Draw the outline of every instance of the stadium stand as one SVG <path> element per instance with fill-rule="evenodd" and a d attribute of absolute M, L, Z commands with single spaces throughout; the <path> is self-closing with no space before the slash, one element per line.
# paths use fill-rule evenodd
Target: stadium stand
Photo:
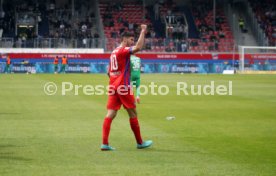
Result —
<path fill-rule="evenodd" d="M 169 34 L 165 37 L 165 18 L 167 14 L 173 14 L 175 6 L 173 2 L 168 2 L 165 4 L 158 4 L 158 17 L 155 16 L 154 11 L 155 6 L 150 6 L 144 9 L 143 8 L 142 4 L 123 3 L 117 4 L 113 4 L 101 3 L 100 8 L 101 17 L 104 22 L 104 27 L 105 35 L 107 39 L 107 51 L 111 51 L 115 46 L 119 44 L 120 40 L 119 36 L 122 32 L 126 31 L 130 31 L 134 33 L 138 37 L 139 28 L 138 24 L 144 23 L 149 26 L 149 31 L 146 36 L 145 47 L 143 52 L 164 52 L 187 51 L 187 44 L 182 34 L 185 28 L 183 24 L 179 24 L 176 28 L 172 28 L 171 35 Z"/>
<path fill-rule="evenodd" d="M 255 0 L 249 0 L 250 4 L 252 7 L 258 21 L 258 22 L 265 33 L 269 40 L 269 45 L 272 46 L 276 46 L 276 8 L 275 1 L 273 0 L 265 0 L 261 1 Z"/>
<path fill-rule="evenodd" d="M 15 10 L 12 5 L 13 4 L 7 3 L 4 7 L 3 5 L 3 10 L 0 15 L 1 37 L 14 37 L 14 33 L 15 29 L 14 30 L 15 18 L 14 16 Z"/>
<path fill-rule="evenodd" d="M 58 3 L 54 0 L 40 1 L 17 0 L 19 1 L 12 0 L 10 1 L 4 1 L 2 10 L 0 16 L 0 22 L 1 28 L 0 33 L 2 36 L 1 45 L 6 44 L 10 41 L 11 45 L 3 45 L 6 47 L 42 47 L 57 48 L 61 47 L 65 48 L 70 47 L 84 48 L 91 47 L 97 47 L 97 41 L 99 37 L 99 33 L 95 23 L 96 19 L 94 6 L 90 6 L 92 1 L 82 0 L 75 4 L 74 12 L 72 12 L 72 5 L 69 1 L 67 2 Z M 14 29 L 16 25 L 18 29 Z"/>
<path fill-rule="evenodd" d="M 107 51 L 111 50 L 119 43 L 120 39 L 118 38 L 123 31 L 133 31 L 133 25 L 136 26 L 140 22 L 144 22 L 150 26 L 150 32 L 146 39 L 145 52 L 185 52 L 189 51 L 196 52 L 208 52 L 212 51 L 221 52 L 232 51 L 234 42 L 233 36 L 222 9 L 219 7 L 217 8 L 216 29 L 213 28 L 213 24 L 212 1 L 199 1 L 193 3 L 191 7 L 193 10 L 193 16 L 196 27 L 199 32 L 199 38 L 185 38 L 186 34 L 189 30 L 184 28 L 188 25 L 186 23 L 180 24 L 176 27 L 170 27 L 167 23 L 165 18 L 172 14 L 175 15 L 184 13 L 187 8 L 176 8 L 175 4 L 171 2 L 170 3 L 154 5 L 146 9 L 146 14 L 150 14 L 150 16 L 143 18 L 143 9 L 142 5 L 135 5 L 127 3 L 125 4 L 122 3 L 118 5 L 114 4 L 100 3 L 100 11 L 104 25 L 105 36 L 107 37 Z M 162 34 L 159 27 L 155 27 L 156 21 L 166 23 L 167 27 L 166 35 Z M 154 14 L 157 7 L 159 8 L 158 17 Z M 197 33 L 191 37 L 198 36 Z"/>
<path fill-rule="evenodd" d="M 129 31 L 134 33 L 137 38 L 139 34 L 139 24 L 143 23 L 149 25 L 150 30 L 151 28 L 151 23 L 147 16 L 147 12 L 146 10 L 144 14 L 142 5 L 138 5 L 131 3 L 114 3 L 110 4 L 104 3 L 99 4 L 101 16 L 104 26 L 104 32 L 107 39 L 107 50 L 110 51 L 114 49 L 114 46 L 118 45 L 120 41 L 120 34 L 125 31 Z"/>
<path fill-rule="evenodd" d="M 149 4 L 144 8 L 142 3 L 133 3 L 129 1 L 115 2 L 108 3 L 90 0 L 81 0 L 76 3 L 74 13 L 72 11 L 72 4 L 68 1 L 64 4 L 60 5 L 54 0 L 39 1 L 21 0 L 17 0 L 23 3 L 14 3 L 15 0 L 3 2 L 3 9 L 0 14 L 0 34 L 1 38 L 0 47 L 16 47 L 73 48 L 79 48 L 104 47 L 106 51 L 111 51 L 120 41 L 119 35 L 124 31 L 133 31 L 138 37 L 139 26 L 142 22 L 149 26 L 149 30 L 147 35 L 143 52 L 228 52 L 233 50 L 234 42 L 233 35 L 223 10 L 223 5 L 217 5 L 215 24 L 214 26 L 213 7 L 211 0 L 204 1 L 202 0 L 194 1 L 190 4 L 179 6 L 171 0 L 163 1 L 157 1 Z M 270 45 L 274 46 L 276 34 L 275 19 L 275 7 L 272 0 L 267 0 L 260 2 L 256 0 L 250 0 L 251 6 L 253 7 L 259 22 L 269 39 Z M 183 19 L 172 26 L 170 16 L 178 17 L 183 15 Z M 99 5 L 91 5 L 92 2 L 99 2 Z M 20 29 L 15 26 L 21 25 L 26 27 Z M 103 25 L 98 25 L 95 21 L 101 21 Z M 37 24 L 37 29 L 33 28 Z"/>
<path fill-rule="evenodd" d="M 217 5 L 216 14 L 215 24 L 214 26 L 213 7 L 211 1 L 204 1 L 199 1 L 193 2 L 191 7 L 193 10 L 193 14 L 198 31 L 199 31 L 200 39 L 190 39 L 190 51 L 195 52 L 203 51 L 204 52 L 214 51 L 219 52 L 225 52 L 233 50 L 234 41 L 233 36 L 228 23 L 221 7 Z"/>

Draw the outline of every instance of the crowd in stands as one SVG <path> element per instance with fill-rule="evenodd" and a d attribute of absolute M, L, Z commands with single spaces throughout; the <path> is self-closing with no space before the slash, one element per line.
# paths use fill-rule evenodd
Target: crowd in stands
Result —
<path fill-rule="evenodd" d="M 254 12 L 259 23 L 261 28 L 264 30 L 269 40 L 269 45 L 274 46 L 276 46 L 276 5 L 275 0 L 261 0 L 263 1 L 255 0 L 249 0 Z"/>
<path fill-rule="evenodd" d="M 225 16 L 221 7 L 217 5 L 216 14 L 216 18 L 214 23 L 213 10 L 213 4 L 211 0 L 201 0 L 199 1 L 193 2 L 192 7 L 196 25 L 199 31 L 200 39 L 198 40 L 191 40 L 190 45 L 190 50 L 193 51 L 217 51 L 221 52 L 232 51 L 234 42 L 232 33 L 228 24 Z"/>
<path fill-rule="evenodd" d="M 154 3 L 152 11 L 153 9 L 155 16 L 155 20 L 159 20 L 157 19 L 161 18 L 167 14 L 169 14 L 169 16 L 176 7 L 176 4 L 172 1 L 174 0 L 169 0 L 165 1 L 163 0 L 159 0 Z"/>
<path fill-rule="evenodd" d="M 3 8 L 3 9 L 0 13 L 0 29 L 1 33 L 0 37 L 5 37 L 10 36 L 9 33 L 15 31 L 15 18 L 14 13 L 15 15 L 15 10 L 12 5 L 11 3 L 7 3 Z"/>
<path fill-rule="evenodd" d="M 104 36 L 106 39 L 106 51 L 112 51 L 120 42 L 120 35 L 125 31 L 133 32 L 137 40 L 140 30 L 140 23 L 148 24 L 148 31 L 145 42 L 144 52 L 213 52 L 228 52 L 233 50 L 234 42 L 233 36 L 221 6 L 217 4 L 215 24 L 213 14 L 213 0 L 201 0 L 193 1 L 190 7 L 192 10 L 194 21 L 199 34 L 199 38 L 188 38 L 188 26 L 184 18 L 184 14 L 172 0 L 158 0 L 148 8 L 144 8 L 141 0 L 134 3 L 112 2 L 99 4 L 101 18 L 104 29 Z M 3 9 L 0 13 L 0 37 L 10 37 L 15 39 L 20 47 L 22 42 L 32 39 L 48 38 L 63 39 L 76 39 L 82 41 L 83 46 L 85 47 L 89 39 L 99 39 L 100 35 L 98 29 L 100 28 L 95 24 L 96 18 L 96 11 L 90 6 L 91 1 L 85 0 L 79 0 L 75 5 L 73 14 L 71 3 L 61 5 L 57 5 L 55 0 L 36 1 L 30 0 L 11 0 L 3 2 Z M 261 27 L 265 32 L 269 39 L 270 45 L 275 46 L 276 30 L 276 8 L 273 0 L 265 0 L 261 1 L 255 0 L 249 0 L 259 22 Z M 38 33 L 32 28 L 27 26 L 23 31 L 17 30 L 18 34 L 15 36 L 15 23 L 38 23 Z M 165 29 L 167 35 L 160 35 L 159 29 L 153 24 L 160 21 L 167 25 Z M 15 14 L 18 14 L 18 19 L 15 18 Z"/>
<path fill-rule="evenodd" d="M 26 1 L 14 0 L 15 1 L 9 0 L 11 1 L 4 1 L 2 5 L 2 10 L 0 13 L 0 27 L 1 35 L 0 37 L 5 38 L 5 37 L 12 38 L 17 42 L 13 44 L 14 46 L 20 44 L 30 38 L 36 38 L 37 36 L 36 32 L 32 29 L 38 19 L 38 17 L 41 13 L 40 12 L 40 6 L 36 3 L 30 0 Z M 22 30 L 17 29 L 18 34 L 16 36 L 16 30 L 15 28 L 16 24 L 24 24 L 26 27 Z M 17 19 L 15 15 L 15 13 L 17 15 Z"/>
<path fill-rule="evenodd" d="M 176 3 L 173 2 L 173 0 L 169 0 L 165 1 L 163 0 L 159 0 L 158 2 L 157 0 L 153 6 L 154 16 L 155 21 L 156 20 L 161 19 L 161 21 L 165 23 L 166 27 L 166 37 L 164 41 L 162 43 L 166 46 L 164 47 L 156 45 L 155 44 L 156 47 L 153 46 L 152 50 L 155 51 L 177 52 L 187 52 L 188 50 L 188 26 L 184 18 L 183 11 L 179 10 L 178 9 Z"/>
<path fill-rule="evenodd" d="M 118 3 L 101 3 L 100 6 L 100 10 L 101 16 L 103 23 L 105 35 L 107 39 L 108 44 L 107 45 L 107 50 L 111 50 L 120 43 L 120 35 L 124 32 L 126 31 L 134 33 L 136 39 L 137 38 L 139 37 L 140 29 L 140 24 L 144 23 L 148 25 L 148 33 L 146 34 L 146 38 L 148 38 L 155 35 L 155 33 L 152 27 L 150 20 L 147 9 L 143 9 L 141 4 L 125 3 L 124 4 Z"/>
<path fill-rule="evenodd" d="M 54 4 L 49 6 L 48 10 L 48 14 L 50 27 L 50 34 L 49 34 L 51 38 L 78 38 L 82 39 L 87 38 L 94 38 L 94 37 L 98 38 L 99 34 L 95 31 L 91 30 L 95 24 L 93 21 L 95 17 L 95 13 L 90 9 L 88 8 L 89 6 L 88 1 L 83 0 L 75 5 L 75 13 L 78 13 L 78 18 L 76 18 L 72 17 L 72 12 L 71 8 L 68 4 L 63 7 L 59 8 L 55 8 Z"/>
<path fill-rule="evenodd" d="M 85 0 L 79 0 L 77 4 L 76 2 L 74 12 L 75 16 L 72 15 L 72 10 L 71 3 L 66 4 L 57 6 L 55 0 L 38 1 L 26 0 L 12 0 L 10 1 L 5 1 L 3 4 L 3 9 L 0 14 L 0 31 L 1 37 L 9 37 L 14 38 L 16 42 L 20 44 L 27 40 L 36 39 L 46 38 L 67 39 L 77 39 L 85 41 L 87 39 L 98 38 L 100 37 L 96 27 L 95 26 L 95 16 L 94 9 L 90 8 L 90 2 Z M 15 30 L 14 28 L 16 23 L 19 24 L 27 24 L 26 27 L 19 30 L 17 30 L 17 35 L 15 35 Z M 32 27 L 38 24 L 38 32 Z M 15 20 L 15 14 L 19 17 Z"/>
<path fill-rule="evenodd" d="M 178 15 L 174 13 L 175 4 L 171 0 L 165 1 L 160 0 L 155 3 L 152 8 L 143 8 L 142 4 L 120 3 L 100 3 L 100 11 L 104 27 L 105 37 L 106 35 L 108 43 L 107 46 L 107 50 L 110 51 L 114 49 L 120 42 L 120 35 L 125 31 L 133 32 L 138 39 L 140 28 L 139 24 L 144 23 L 148 25 L 148 32 L 146 35 L 145 43 L 144 52 L 183 52 L 187 52 L 188 48 L 187 40 L 186 35 L 188 29 L 184 25 L 180 19 L 174 26 L 170 26 L 169 22 L 168 20 L 168 24 L 167 37 L 163 36 L 156 36 L 156 30 L 153 26 L 149 11 L 154 9 L 155 13 L 154 20 L 164 19 L 163 21 L 165 24 L 165 17 L 169 16 Z"/>

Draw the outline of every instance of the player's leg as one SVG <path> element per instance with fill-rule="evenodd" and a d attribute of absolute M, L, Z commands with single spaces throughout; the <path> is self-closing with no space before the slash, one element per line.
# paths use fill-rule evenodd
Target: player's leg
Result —
<path fill-rule="evenodd" d="M 8 73 L 11 73 L 11 67 L 12 66 L 8 65 Z"/>
<path fill-rule="evenodd" d="M 62 73 L 63 69 L 63 63 L 60 68 L 59 74 L 60 73 Z"/>
<path fill-rule="evenodd" d="M 10 73 L 10 65 L 6 65 L 5 70 L 6 73 Z"/>
<path fill-rule="evenodd" d="M 136 82 L 136 99 L 137 103 L 140 103 L 140 77 L 137 77 Z"/>
<path fill-rule="evenodd" d="M 9 72 L 7 71 L 8 69 L 8 65 L 6 65 L 4 69 L 4 73 L 5 73 Z"/>
<path fill-rule="evenodd" d="M 107 114 L 104 120 L 102 128 L 102 141 L 101 150 L 103 151 L 114 150 L 114 148 L 110 146 L 109 145 L 109 140 L 108 142 L 110 130 L 111 128 L 111 124 L 113 120 L 116 116 L 117 112 L 117 110 L 108 109 L 107 112 Z"/>
<path fill-rule="evenodd" d="M 120 99 L 123 105 L 127 111 L 128 112 L 130 125 L 136 139 L 137 144 L 137 148 L 144 148 L 149 147 L 152 143 L 152 141 L 143 141 L 141 135 L 139 123 L 137 115 L 136 107 L 135 102 L 134 96 L 130 94 L 126 95 L 123 95 L 119 96 Z"/>
<path fill-rule="evenodd" d="M 65 64 L 62 64 L 61 73 L 65 73 Z"/>
<path fill-rule="evenodd" d="M 56 75 L 58 71 L 58 65 L 56 63 L 54 66 L 54 71 Z"/>
<path fill-rule="evenodd" d="M 131 80 L 133 88 L 134 87 L 136 87 L 136 97 L 135 95 L 136 99 L 136 102 L 139 103 L 140 103 L 140 97 L 139 99 L 140 92 L 138 88 L 140 85 L 140 79 L 137 79 L 139 78 L 135 75 L 132 75 Z"/>
<path fill-rule="evenodd" d="M 102 130 L 102 141 L 101 150 L 106 151 L 110 150 L 114 150 L 114 148 L 110 146 L 109 145 L 109 135 L 111 127 L 112 122 L 113 120 L 116 116 L 117 112 L 120 108 L 121 104 L 120 100 L 117 94 L 113 94 L 115 95 L 110 95 L 108 96 L 107 109 L 107 113 L 103 123 Z"/>
<path fill-rule="evenodd" d="M 128 113 L 130 118 L 129 119 L 131 128 L 135 136 L 137 144 L 137 148 L 140 149 L 146 148 L 151 146 L 152 145 L 152 141 L 151 140 L 143 141 L 141 135 L 139 122 L 137 116 L 136 108 L 131 108 L 133 109 L 126 109 Z"/>
<path fill-rule="evenodd" d="M 136 87 L 136 80 L 135 76 L 131 75 L 131 83 L 132 87 Z"/>
<path fill-rule="evenodd" d="M 135 137 L 137 144 L 142 144 L 143 142 L 141 135 L 140 130 L 139 122 L 137 116 L 136 108 L 132 108 L 130 109 L 126 109 L 127 111 L 128 112 L 130 125 Z"/>

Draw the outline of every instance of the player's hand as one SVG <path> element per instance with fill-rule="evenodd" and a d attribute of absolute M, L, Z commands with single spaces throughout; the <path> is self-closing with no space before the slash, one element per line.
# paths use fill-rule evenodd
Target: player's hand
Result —
<path fill-rule="evenodd" d="M 144 32 L 146 32 L 147 28 L 147 25 L 143 24 L 141 26 L 141 30 Z"/>
<path fill-rule="evenodd" d="M 136 97 L 136 101 L 139 105 L 140 103 L 140 98 L 138 97 Z"/>

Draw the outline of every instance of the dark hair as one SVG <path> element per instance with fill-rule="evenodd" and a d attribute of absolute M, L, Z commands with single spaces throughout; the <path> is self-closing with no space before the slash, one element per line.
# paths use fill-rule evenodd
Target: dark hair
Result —
<path fill-rule="evenodd" d="M 128 32 L 124 32 L 121 34 L 121 38 L 128 37 L 126 38 L 130 37 L 134 37 L 134 33 Z"/>

